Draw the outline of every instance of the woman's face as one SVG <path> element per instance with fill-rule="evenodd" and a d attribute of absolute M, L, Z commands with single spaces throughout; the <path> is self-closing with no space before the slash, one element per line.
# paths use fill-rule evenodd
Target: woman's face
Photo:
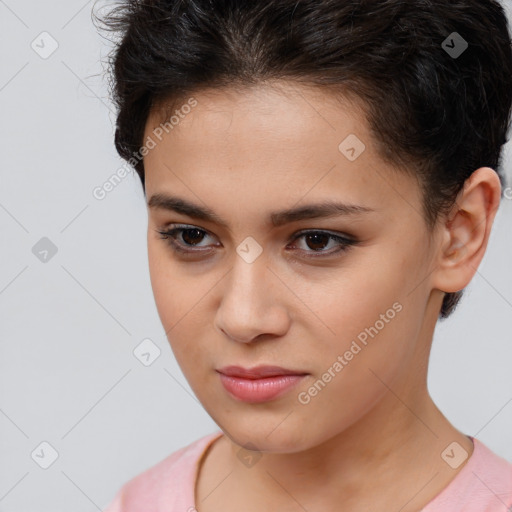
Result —
<path fill-rule="evenodd" d="M 148 245 L 151 282 L 158 311 L 176 359 L 194 392 L 214 421 L 239 445 L 251 443 L 263 451 L 294 452 L 314 447 L 360 422 L 382 402 L 389 387 L 405 403 L 423 389 L 428 351 L 443 294 L 432 288 L 431 275 L 435 244 L 430 245 L 422 215 L 420 190 L 415 180 L 395 170 L 380 157 L 361 110 L 313 88 L 283 84 L 286 94 L 269 87 L 252 88 L 240 93 L 232 91 L 204 91 L 174 106 L 174 119 L 162 130 L 162 116 L 153 112 L 148 120 L 144 140 L 152 139 L 145 161 L 149 221 Z M 287 381 L 295 383 L 273 399 L 237 398 L 224 387 L 219 370 L 231 364 L 247 368 L 263 365 L 279 366 L 307 375 Z M 199 217 L 171 210 L 167 195 L 210 212 L 215 218 Z M 307 206 L 329 203 L 356 205 L 361 211 L 332 210 L 329 216 L 315 216 Z M 158 232 L 174 229 L 178 223 L 184 230 L 164 239 Z M 172 240 L 188 253 L 174 251 Z M 285 215 L 285 211 L 298 209 L 303 214 Z M 356 242 L 346 244 L 335 235 Z"/>

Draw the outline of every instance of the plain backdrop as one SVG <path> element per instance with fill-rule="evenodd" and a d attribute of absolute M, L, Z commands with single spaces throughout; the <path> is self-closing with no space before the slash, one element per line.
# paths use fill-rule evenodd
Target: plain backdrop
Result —
<path fill-rule="evenodd" d="M 218 429 L 192 393 L 173 356 L 158 317 L 149 281 L 146 240 L 147 214 L 139 178 L 132 172 L 101 201 L 92 196 L 94 188 L 101 185 L 123 164 L 113 146 L 114 110 L 109 100 L 103 62 L 110 48 L 91 22 L 92 3 L 81 0 L 0 0 L 0 139 L 1 143 L 0 234 L 0 512 L 93 512 L 106 506 L 123 483 L 179 448 Z M 453 317 L 437 325 L 431 358 L 429 388 L 436 403 L 458 429 L 483 441 L 497 453 L 512 462 L 512 230 L 512 200 L 502 200 L 486 256 Z M 147 338 L 161 351 L 159 357 L 148 367 L 134 356 L 134 349 Z M 509 187 L 512 183 L 512 147 L 508 143 L 506 167 Z"/>

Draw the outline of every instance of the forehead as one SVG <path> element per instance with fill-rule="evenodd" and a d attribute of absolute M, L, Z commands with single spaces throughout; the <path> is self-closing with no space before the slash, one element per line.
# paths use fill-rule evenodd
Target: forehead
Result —
<path fill-rule="evenodd" d="M 304 137 L 311 138 L 314 131 L 321 135 L 327 131 L 336 132 L 342 126 L 346 130 L 358 131 L 365 139 L 367 130 L 363 103 L 353 95 L 335 94 L 333 90 L 281 80 L 258 85 L 217 89 L 207 89 L 174 99 L 170 102 L 161 102 L 151 111 L 146 124 L 146 133 L 150 133 L 153 128 L 164 125 L 171 120 L 173 136 L 177 137 L 184 136 L 183 142 L 187 142 L 196 135 L 201 136 L 208 132 L 210 141 L 217 135 L 219 139 L 228 134 L 232 136 L 236 134 L 241 138 L 250 131 L 253 135 L 256 142 L 270 143 L 274 138 L 279 145 L 284 142 L 283 138 L 298 140 Z M 229 133 L 233 123 L 238 127 L 243 127 L 243 131 L 233 130 Z"/>
<path fill-rule="evenodd" d="M 359 98 L 349 91 L 341 93 L 340 88 L 326 86 L 322 87 L 310 84 L 304 84 L 288 79 L 269 80 L 255 84 L 239 84 L 218 88 L 200 88 L 185 94 L 157 101 L 151 110 L 153 121 L 165 121 L 192 97 L 197 100 L 199 106 L 192 109 L 196 112 L 201 111 L 201 115 L 214 114 L 235 110 L 239 112 L 266 114 L 271 115 L 276 108 L 285 108 L 291 112 L 298 109 L 301 117 L 312 115 L 320 115 L 316 105 L 329 105 L 333 107 L 341 105 L 352 109 L 364 108 L 364 104 Z"/>
<path fill-rule="evenodd" d="M 262 209 L 275 211 L 275 202 L 290 206 L 302 200 L 307 202 L 337 198 L 351 204 L 360 204 L 377 210 L 394 207 L 399 203 L 419 201 L 417 183 L 381 158 L 369 129 L 362 104 L 351 97 L 338 95 L 313 87 L 282 82 L 275 84 L 237 89 L 202 90 L 154 110 L 146 123 L 145 138 L 150 137 L 157 143 L 144 158 L 147 194 L 171 192 L 196 202 L 200 201 L 215 210 L 237 207 L 256 213 Z"/>

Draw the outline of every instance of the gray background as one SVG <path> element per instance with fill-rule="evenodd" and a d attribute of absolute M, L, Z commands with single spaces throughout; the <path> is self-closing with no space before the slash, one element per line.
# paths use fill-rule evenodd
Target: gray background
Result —
<path fill-rule="evenodd" d="M 2 146 L 0 201 L 0 227 L 2 235 L 0 275 L 0 512 L 89 512 L 105 508 L 123 483 L 179 448 L 218 428 L 193 396 L 171 352 L 157 314 L 150 285 L 146 248 L 146 210 L 139 178 L 132 172 L 102 201 L 93 198 L 92 190 L 106 181 L 123 163 L 113 148 L 114 111 L 110 103 L 102 63 L 110 47 L 90 22 L 93 3 L 80 0 L 55 1 L 0 0 L 0 138 Z M 512 462 L 512 269 L 512 200 L 502 200 L 488 251 L 455 316 L 436 328 L 428 385 L 436 403 L 457 428 L 480 439 L 496 452 Z M 150 366 L 144 366 L 132 352 L 147 337 L 162 351 Z M 48 248 L 48 238 L 58 251 L 44 263 L 33 252 L 33 247 Z M 33 40 L 39 52 L 51 50 L 51 37 L 39 35 L 46 30 L 58 44 L 56 52 L 44 59 L 31 46 Z M 46 440 L 59 454 L 55 462 L 45 470 L 39 465 L 49 461 L 50 451 L 39 445 Z M 508 185 L 512 185 L 512 145 L 507 145 Z"/>

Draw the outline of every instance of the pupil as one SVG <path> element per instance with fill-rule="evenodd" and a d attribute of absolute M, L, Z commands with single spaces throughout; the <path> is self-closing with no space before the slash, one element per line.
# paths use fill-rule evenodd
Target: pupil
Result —
<path fill-rule="evenodd" d="M 322 243 L 323 238 L 325 243 L 325 239 L 328 239 L 328 235 L 324 234 L 309 234 L 311 235 L 307 235 L 307 242 L 309 247 L 314 250 L 318 250 L 322 248 L 322 247 L 311 247 L 309 244 L 310 240 L 313 239 L 313 245 L 316 241 L 316 243 L 320 243 L 321 246 L 323 246 L 326 244 Z M 320 242 L 317 240 L 320 239 Z"/>
<path fill-rule="evenodd" d="M 202 240 L 197 240 L 197 238 L 201 239 L 201 231 L 197 229 L 188 229 L 183 231 L 182 236 L 184 240 L 187 244 L 193 245 Z M 191 232 L 196 234 L 197 236 L 196 237 L 192 236 L 193 237 L 187 236 L 187 235 L 191 233 Z M 192 239 L 196 238 L 196 240 L 189 241 L 187 238 L 192 238 Z"/>

